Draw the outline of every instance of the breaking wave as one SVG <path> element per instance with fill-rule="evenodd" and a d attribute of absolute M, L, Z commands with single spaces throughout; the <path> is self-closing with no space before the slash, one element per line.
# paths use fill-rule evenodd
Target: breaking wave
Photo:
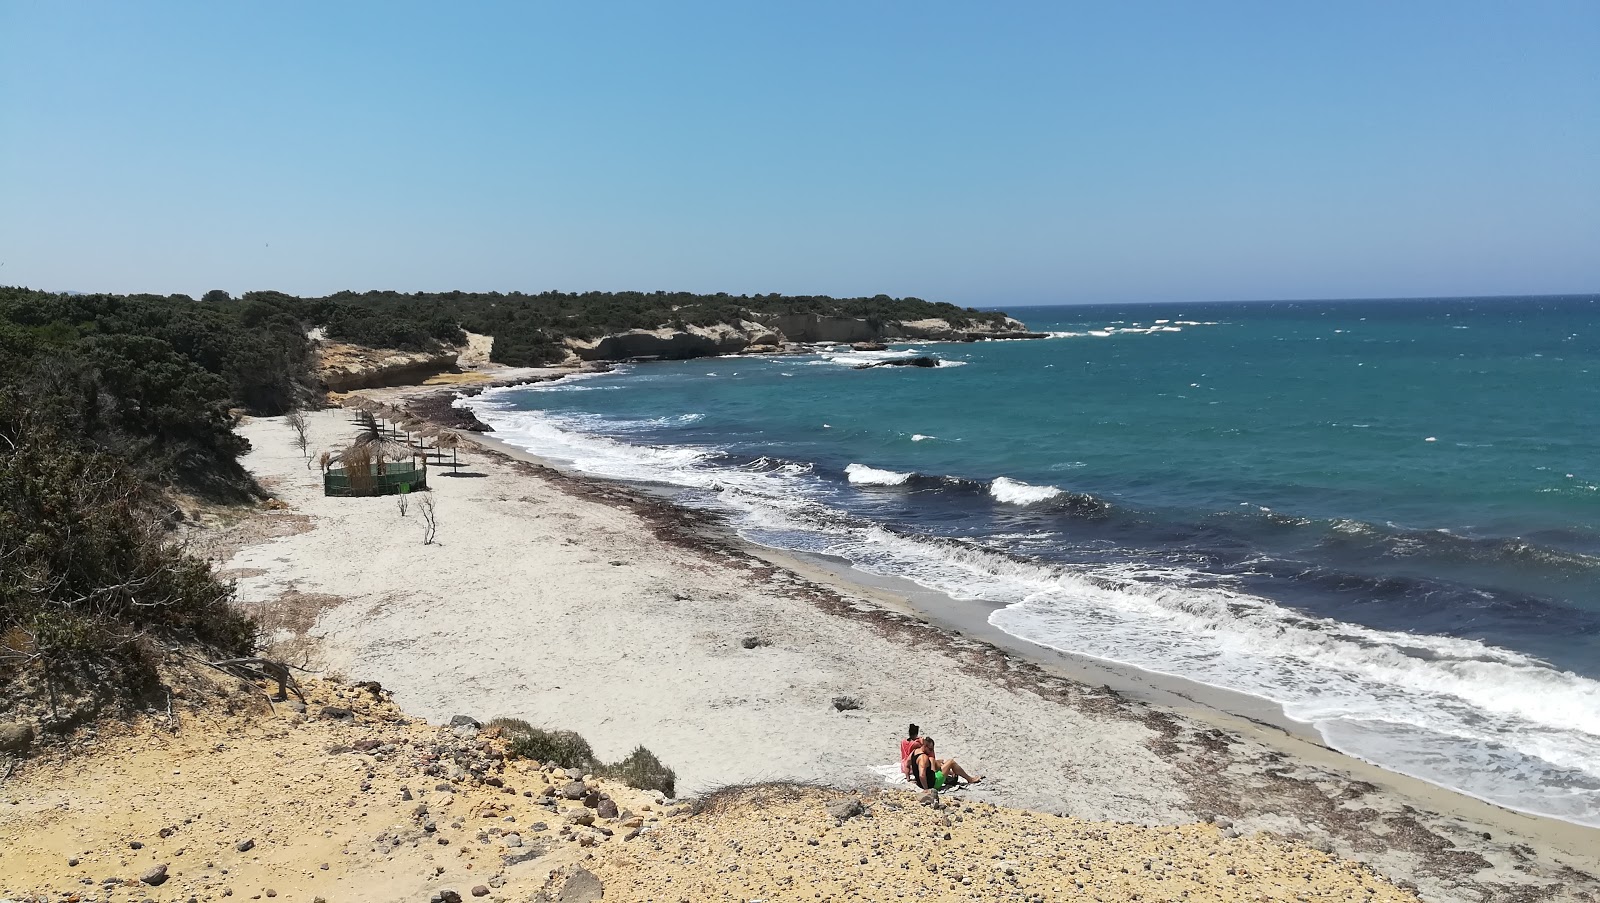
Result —
<path fill-rule="evenodd" d="M 1062 494 L 1062 490 L 1053 486 L 1036 486 L 1004 477 L 996 477 L 990 485 L 989 492 L 996 500 L 1006 504 L 1023 505 L 1030 505 L 1056 498 Z"/>
<path fill-rule="evenodd" d="M 856 463 L 851 463 L 845 469 L 849 483 L 857 485 L 892 486 L 902 485 L 912 478 L 913 474 L 879 469 Z"/>

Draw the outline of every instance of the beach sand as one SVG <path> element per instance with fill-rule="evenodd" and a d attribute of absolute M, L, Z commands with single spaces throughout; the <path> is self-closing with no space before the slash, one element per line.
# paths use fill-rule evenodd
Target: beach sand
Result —
<path fill-rule="evenodd" d="M 1403 903 L 1417 898 L 1358 864 L 1266 835 L 1232 837 L 1217 825 L 1140 826 L 1093 823 L 947 798 L 937 809 L 912 790 L 851 792 L 795 785 L 746 787 L 685 805 L 633 787 L 512 756 L 493 729 L 430 727 L 406 716 L 380 689 L 328 681 L 305 681 L 306 704 L 268 704 L 263 688 L 202 667 L 169 662 L 164 675 L 176 694 L 173 711 L 106 725 L 28 763 L 0 792 L 0 899 L 66 901 L 315 900 L 334 901 L 605 901 L 988 899 L 1118 901 L 1178 899 L 1201 902 L 1322 900 Z"/>
<path fill-rule="evenodd" d="M 380 680 L 405 710 L 438 723 L 458 714 L 512 716 L 583 733 L 603 759 L 617 759 L 642 742 L 678 771 L 680 794 L 751 782 L 794 778 L 838 787 L 881 788 L 907 724 L 917 722 L 968 769 L 989 777 L 965 799 L 1102 822 L 1175 825 L 1211 819 L 1231 834 L 1267 831 L 1365 862 L 1431 900 L 1600 900 L 1600 832 L 1513 813 L 1352 761 L 1237 705 L 1119 670 L 1017 647 L 968 613 L 940 611 L 891 585 L 845 581 L 836 569 L 748 547 L 713 523 L 635 490 L 559 473 L 481 436 L 462 449 L 459 473 L 436 467 L 429 478 L 438 518 L 438 543 L 424 546 L 418 496 L 403 517 L 394 498 L 326 499 L 316 466 L 307 469 L 282 420 L 261 418 L 240 428 L 254 449 L 243 461 L 288 507 L 263 516 L 286 523 L 217 545 L 220 565 L 237 578 L 241 600 L 283 627 L 280 649 L 352 678 Z M 346 410 L 311 415 L 312 453 L 344 445 L 352 431 Z M 861 707 L 839 712 L 834 701 L 846 696 Z"/>

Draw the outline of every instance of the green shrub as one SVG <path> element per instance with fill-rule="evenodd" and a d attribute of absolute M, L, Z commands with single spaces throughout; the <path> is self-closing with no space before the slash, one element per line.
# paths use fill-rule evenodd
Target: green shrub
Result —
<path fill-rule="evenodd" d="M 657 792 L 669 797 L 675 796 L 676 773 L 664 764 L 649 750 L 641 745 L 620 762 L 605 766 L 596 759 L 588 742 L 574 731 L 549 731 L 534 727 L 522 719 L 498 717 L 488 723 L 487 728 L 496 729 L 508 740 L 508 750 L 512 755 L 566 768 L 576 768 L 622 782 L 633 788 Z"/>
<path fill-rule="evenodd" d="M 508 739 L 508 750 L 512 755 L 562 767 L 593 771 L 599 764 L 589 743 L 577 733 L 570 731 L 549 731 L 533 727 L 521 719 L 495 718 L 490 723 L 490 727 L 498 727 Z"/>
<path fill-rule="evenodd" d="M 636 789 L 658 792 L 669 798 L 675 795 L 675 772 L 664 764 L 646 747 L 640 745 L 627 757 L 620 762 L 603 768 L 602 775 L 618 780 Z"/>

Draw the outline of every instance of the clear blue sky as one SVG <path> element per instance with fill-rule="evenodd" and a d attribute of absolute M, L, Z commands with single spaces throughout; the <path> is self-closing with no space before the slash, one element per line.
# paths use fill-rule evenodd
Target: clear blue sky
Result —
<path fill-rule="evenodd" d="M 1516 2 L 762 3 L 85 3 L 0 0 L 0 283 L 80 291 L 240 291 L 620 289 L 910 295 L 975 304 L 1544 293 L 1600 291 L 1600 2 Z"/>

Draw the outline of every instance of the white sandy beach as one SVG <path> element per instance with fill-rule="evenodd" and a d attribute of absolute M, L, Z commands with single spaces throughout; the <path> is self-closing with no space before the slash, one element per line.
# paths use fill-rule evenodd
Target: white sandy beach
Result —
<path fill-rule="evenodd" d="M 1267 731 L 1237 719 L 1202 722 L 1063 680 L 978 641 L 920 624 L 905 605 L 879 590 L 823 585 L 826 575 L 798 576 L 736 547 L 662 536 L 662 525 L 615 494 L 574 492 L 569 481 L 464 444 L 460 475 L 435 467 L 429 479 L 438 514 L 438 544 L 424 545 L 417 497 L 403 518 L 394 498 L 326 498 L 315 465 L 308 469 L 282 420 L 262 418 L 240 428 L 254 449 L 243 461 L 289 508 L 275 517 L 308 516 L 309 529 L 245 547 L 221 566 L 237 577 L 241 601 L 266 609 L 297 593 L 329 597 L 310 632 L 325 668 L 383 684 L 407 710 L 437 722 L 457 714 L 513 716 L 582 733 L 602 759 L 615 760 L 643 743 L 678 771 L 680 793 L 692 794 L 722 785 L 781 778 L 849 785 L 878 784 L 909 721 L 938 738 L 941 751 L 989 780 L 961 793 L 1002 804 L 1107 821 L 1184 824 L 1214 814 L 1242 832 L 1270 830 L 1363 859 L 1393 877 L 1415 883 L 1428 900 L 1496 900 L 1565 880 L 1572 894 L 1527 899 L 1592 899 L 1599 833 L 1530 818 L 1380 773 L 1330 752 L 1288 756 Z M 313 455 L 349 441 L 348 413 L 338 409 L 310 414 Z M 832 700 L 857 697 L 861 710 L 838 712 Z M 746 650 L 745 637 L 771 644 Z"/>

